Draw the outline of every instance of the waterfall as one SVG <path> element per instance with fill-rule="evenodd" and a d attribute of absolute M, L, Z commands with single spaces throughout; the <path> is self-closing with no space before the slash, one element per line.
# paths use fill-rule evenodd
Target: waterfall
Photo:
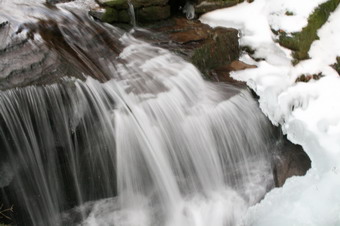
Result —
<path fill-rule="evenodd" d="M 28 86 L 0 92 L 0 131 L 1 163 L 9 178 L 2 190 L 1 198 L 7 202 L 16 204 L 18 225 L 77 225 L 152 226 L 214 226 L 239 225 L 248 207 L 258 202 L 272 185 L 271 158 L 269 151 L 273 148 L 273 130 L 248 90 L 225 84 L 204 81 L 199 71 L 192 65 L 169 51 L 149 44 L 111 26 L 98 24 L 80 12 L 72 12 L 65 9 L 48 9 L 38 10 L 49 23 L 34 22 L 25 29 L 33 28 L 34 35 L 39 38 L 30 41 L 44 44 L 63 61 L 68 61 L 76 70 L 84 73 L 86 80 L 71 78 L 60 78 L 56 84 Z M 58 36 L 52 38 L 46 34 L 51 28 Z"/>
<path fill-rule="evenodd" d="M 134 29 L 136 26 L 137 26 L 135 12 L 133 4 L 131 1 L 132 0 L 128 0 L 129 12 L 131 19 L 131 23 Z"/>

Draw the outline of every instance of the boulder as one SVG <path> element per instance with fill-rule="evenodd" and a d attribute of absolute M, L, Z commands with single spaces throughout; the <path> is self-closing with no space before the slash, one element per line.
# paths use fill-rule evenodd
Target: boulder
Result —
<path fill-rule="evenodd" d="M 282 187 L 285 182 L 288 178 L 294 176 L 301 176 L 305 175 L 307 171 L 311 168 L 311 162 L 308 156 L 300 145 L 296 145 L 292 143 L 286 139 L 284 139 L 280 150 L 275 154 L 274 159 L 274 165 L 273 169 L 275 184 L 278 187 Z"/>
<path fill-rule="evenodd" d="M 179 54 L 186 59 L 194 64 L 208 78 L 210 78 L 210 71 L 219 67 L 228 65 L 239 57 L 238 31 L 234 29 L 220 28 L 222 27 L 213 28 L 196 20 L 188 20 L 182 17 L 175 17 L 163 22 L 155 23 L 149 28 L 157 33 L 164 34 L 162 35 L 150 37 L 151 36 L 141 37 L 148 41 L 160 46 L 166 48 Z"/>

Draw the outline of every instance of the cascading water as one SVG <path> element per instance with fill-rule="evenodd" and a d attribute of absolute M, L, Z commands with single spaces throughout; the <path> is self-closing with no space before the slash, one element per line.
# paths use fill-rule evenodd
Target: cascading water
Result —
<path fill-rule="evenodd" d="M 54 8 L 30 7 L 29 13 L 39 14 L 39 19 L 23 25 L 17 35 L 26 35 L 35 37 L 27 42 L 41 47 L 42 43 L 61 61 L 67 61 L 77 70 L 73 73 L 85 72 L 86 81 L 68 78 L 62 78 L 55 84 L 12 89 L 0 92 L 0 124 L 1 165 L 7 177 L 1 196 L 4 202 L 17 204 L 17 225 L 93 225 L 136 226 L 216 226 L 239 225 L 247 208 L 260 200 L 272 184 L 270 156 L 268 151 L 272 146 L 272 131 L 270 125 L 247 90 L 224 84 L 205 82 L 194 66 L 168 51 L 136 39 L 116 28 L 95 22 L 82 13 Z M 106 82 L 101 83 L 87 75 Z M 79 73 L 78 78 L 85 77 Z"/>

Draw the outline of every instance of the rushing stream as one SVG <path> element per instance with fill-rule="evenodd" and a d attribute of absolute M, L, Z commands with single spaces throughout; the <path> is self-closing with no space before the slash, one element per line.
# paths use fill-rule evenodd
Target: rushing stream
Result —
<path fill-rule="evenodd" d="M 1 198 L 7 205 L 15 204 L 15 220 L 18 225 L 29 225 L 48 226 L 52 225 L 151 226 L 230 226 L 239 225 L 248 207 L 258 202 L 273 184 L 270 152 L 274 146 L 272 128 L 248 90 L 225 84 L 204 81 L 199 71 L 192 65 L 169 51 L 148 44 L 117 28 L 96 22 L 80 11 L 41 6 L 21 5 L 22 11 L 14 16 L 10 14 L 11 7 L 1 9 L 0 19 L 8 19 L 8 24 L 1 28 L 0 35 L 8 34 L 11 38 L 1 44 L 1 63 L 0 73 L 8 73 L 11 77 L 4 81 L 10 84 L 28 81 L 37 85 L 0 91 L 0 108 Z M 51 84 L 41 85 L 45 80 L 35 78 L 47 74 L 48 70 L 48 76 L 55 78 Z M 25 66 L 30 59 L 40 62 L 35 67 Z M 16 49 L 14 43 L 22 43 Z"/>

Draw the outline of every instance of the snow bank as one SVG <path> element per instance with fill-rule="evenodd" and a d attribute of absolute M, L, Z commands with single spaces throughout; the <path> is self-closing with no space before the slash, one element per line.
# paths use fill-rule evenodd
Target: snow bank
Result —
<path fill-rule="evenodd" d="M 240 30 L 240 44 L 249 46 L 256 50 L 255 57 L 266 59 L 259 62 L 254 61 L 247 55 L 241 56 L 242 60 L 248 63 L 256 64 L 258 68 L 233 73 L 232 76 L 236 79 L 244 81 L 260 96 L 260 107 L 273 123 L 282 125 L 283 130 L 291 141 L 302 145 L 312 161 L 312 169 L 303 177 L 294 177 L 288 180 L 282 188 L 275 189 L 268 194 L 262 202 L 249 209 L 245 221 L 245 225 L 274 226 L 283 226 L 292 225 L 301 226 L 308 225 L 323 226 L 340 225 L 340 100 L 340 82 L 339 75 L 330 66 L 340 54 L 340 32 L 339 28 L 340 18 L 340 7 L 332 14 L 327 22 L 318 32 L 320 39 L 313 43 L 309 52 L 311 59 L 303 61 L 294 67 L 291 63 L 290 51 L 279 46 L 275 41 L 275 36 L 270 29 L 283 30 L 289 33 L 299 31 L 307 24 L 308 15 L 320 4 L 326 0 L 257 0 L 252 3 L 244 3 L 235 7 L 212 12 L 201 17 L 201 21 L 212 26 L 234 27 Z M 305 74 L 313 74 L 321 72 L 325 76 L 316 81 L 312 80 L 307 83 L 295 82 L 298 76 Z"/>

